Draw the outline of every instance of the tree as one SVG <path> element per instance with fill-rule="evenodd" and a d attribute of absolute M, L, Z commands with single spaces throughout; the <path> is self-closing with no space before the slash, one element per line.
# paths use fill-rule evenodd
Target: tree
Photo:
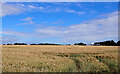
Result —
<path fill-rule="evenodd" d="M 32 45 L 38 45 L 36 44 L 29 44 Z"/>
<path fill-rule="evenodd" d="M 100 45 L 100 43 L 99 42 L 95 42 L 94 45 Z"/>
<path fill-rule="evenodd" d="M 117 45 L 113 40 L 109 41 L 111 40 L 107 41 L 101 42 L 95 42 L 94 45 L 98 45 L 111 46 L 116 46 Z"/>
<path fill-rule="evenodd" d="M 120 46 L 120 39 L 117 43 L 117 46 Z"/>
<path fill-rule="evenodd" d="M 11 44 L 7 43 L 9 44 L 6 45 L 13 45 Z"/>
<path fill-rule="evenodd" d="M 25 43 L 14 43 L 14 45 L 28 45 Z"/>
<path fill-rule="evenodd" d="M 76 43 L 73 45 L 85 45 L 87 44 L 81 43 Z"/>

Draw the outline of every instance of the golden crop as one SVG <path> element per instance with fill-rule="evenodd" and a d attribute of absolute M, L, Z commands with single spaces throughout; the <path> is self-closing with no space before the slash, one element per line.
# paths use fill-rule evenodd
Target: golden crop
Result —
<path fill-rule="evenodd" d="M 72 46 L 56 45 L 2 45 L 2 71 L 5 72 L 93 72 L 102 71 L 115 72 L 119 69 L 117 67 L 118 65 L 118 46 L 78 46 L 70 45 Z"/>

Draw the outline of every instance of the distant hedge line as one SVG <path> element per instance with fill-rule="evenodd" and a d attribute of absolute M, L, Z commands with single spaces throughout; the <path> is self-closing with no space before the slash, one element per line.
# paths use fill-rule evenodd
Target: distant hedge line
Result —
<path fill-rule="evenodd" d="M 96 42 L 93 44 L 90 45 L 99 46 L 120 46 L 120 40 L 117 42 L 112 41 L 114 40 L 108 40 L 110 41 L 97 42 Z M 38 44 L 29 44 L 32 45 L 64 45 L 62 44 L 58 44 L 46 43 L 40 43 Z M 8 43 L 9 44 L 2 44 L 5 45 L 28 45 L 25 43 L 16 43 L 12 44 Z M 85 45 L 86 47 L 87 44 L 80 42 L 82 43 L 76 43 L 73 45 Z M 71 44 L 67 44 L 65 45 L 69 45 Z"/>

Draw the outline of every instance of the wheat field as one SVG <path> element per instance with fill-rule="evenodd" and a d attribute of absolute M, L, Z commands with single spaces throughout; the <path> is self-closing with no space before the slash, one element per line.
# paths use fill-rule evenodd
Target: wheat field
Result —
<path fill-rule="evenodd" d="M 63 45 L 2 45 L 2 71 L 5 72 L 117 72 L 118 70 L 118 46 L 81 46 L 69 45 L 71 46 Z"/>

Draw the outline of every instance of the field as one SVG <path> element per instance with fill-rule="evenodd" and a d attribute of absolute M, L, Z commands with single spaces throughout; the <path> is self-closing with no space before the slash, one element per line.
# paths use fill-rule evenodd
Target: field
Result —
<path fill-rule="evenodd" d="M 3 45 L 2 48 L 2 71 L 5 72 L 117 72 L 118 70 L 118 46 L 78 46 L 70 45 L 72 46 L 56 45 Z"/>

